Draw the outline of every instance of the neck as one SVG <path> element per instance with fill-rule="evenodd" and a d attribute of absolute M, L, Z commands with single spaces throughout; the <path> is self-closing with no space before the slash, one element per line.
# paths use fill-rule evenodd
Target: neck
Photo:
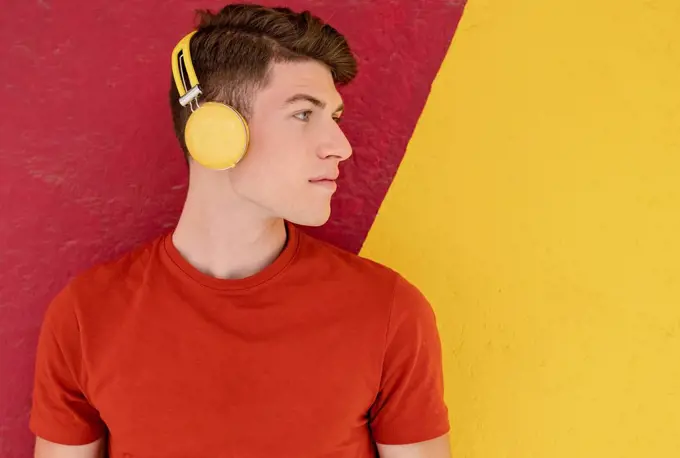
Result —
<path fill-rule="evenodd" d="M 173 243 L 182 256 L 198 270 L 214 277 L 224 279 L 240 279 L 256 274 L 274 261 L 282 251 L 287 239 L 284 219 L 263 215 L 263 211 L 254 204 L 240 198 L 230 189 L 225 190 L 223 185 L 204 183 L 200 185 L 190 183 L 186 201 L 172 238 Z"/>

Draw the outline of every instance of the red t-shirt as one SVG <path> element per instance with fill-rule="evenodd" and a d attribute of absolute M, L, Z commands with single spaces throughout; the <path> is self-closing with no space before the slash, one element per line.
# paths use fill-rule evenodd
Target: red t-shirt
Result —
<path fill-rule="evenodd" d="M 444 401 L 440 342 L 433 310 L 420 292 L 395 271 L 315 239 L 289 224 L 289 239 L 281 255 L 264 270 L 248 278 L 236 280 L 216 279 L 197 270 L 178 253 L 169 233 L 112 262 L 89 269 L 68 284 L 48 307 L 40 335 L 30 427 L 37 436 L 61 444 L 86 444 L 108 434 L 110 458 L 280 457 L 303 458 L 362 458 L 375 456 L 374 443 L 392 444 L 413 443 L 441 436 L 450 430 Z"/>

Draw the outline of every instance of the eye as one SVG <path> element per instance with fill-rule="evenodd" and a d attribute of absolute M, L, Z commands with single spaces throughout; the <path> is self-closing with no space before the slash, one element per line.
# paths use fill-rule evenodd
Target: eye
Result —
<path fill-rule="evenodd" d="M 333 118 L 335 122 L 339 124 L 340 122 L 341 124 L 342 118 L 341 116 L 340 116 L 334 116 Z"/>
<path fill-rule="evenodd" d="M 307 110 L 302 112 L 301 112 L 294 115 L 296 118 L 302 121 L 308 121 L 311 114 L 312 113 L 311 110 Z"/>

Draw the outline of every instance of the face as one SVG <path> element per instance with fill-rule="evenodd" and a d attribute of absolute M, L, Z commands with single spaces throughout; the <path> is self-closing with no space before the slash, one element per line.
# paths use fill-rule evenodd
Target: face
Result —
<path fill-rule="evenodd" d="M 238 195 L 253 202 L 270 216 L 284 218 L 294 223 L 309 226 L 320 226 L 329 219 L 331 197 L 335 192 L 340 162 L 349 158 L 352 152 L 350 144 L 338 124 L 342 111 L 342 102 L 329 70 L 317 61 L 273 64 L 268 85 L 254 95 L 249 123 L 250 135 L 250 145 L 247 154 L 235 168 L 229 171 L 232 187 Z"/>

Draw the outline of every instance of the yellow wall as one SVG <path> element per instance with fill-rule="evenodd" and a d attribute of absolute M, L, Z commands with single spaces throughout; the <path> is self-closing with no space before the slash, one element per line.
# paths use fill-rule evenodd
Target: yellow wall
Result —
<path fill-rule="evenodd" d="M 455 457 L 566 457 L 680 457 L 680 0 L 502 0 L 469 0 L 468 6 L 398 174 L 361 253 L 395 267 L 422 288 L 436 309 L 442 334 Z"/>

